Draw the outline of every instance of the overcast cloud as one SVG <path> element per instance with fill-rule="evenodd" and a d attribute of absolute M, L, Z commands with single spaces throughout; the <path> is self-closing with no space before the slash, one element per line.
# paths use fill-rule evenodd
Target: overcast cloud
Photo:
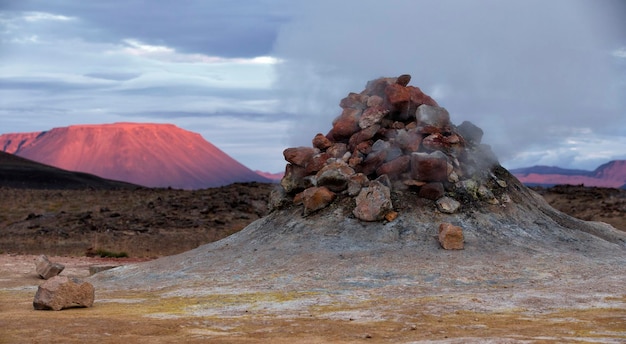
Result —
<path fill-rule="evenodd" d="M 326 133 L 340 110 L 338 103 L 349 91 L 360 92 L 367 81 L 381 76 L 414 75 L 411 84 L 418 86 L 449 110 L 454 123 L 470 120 L 485 130 L 484 141 L 491 145 L 506 168 L 540 164 L 589 169 L 612 159 L 626 159 L 626 4 L 622 1 L 537 1 L 418 1 L 408 0 L 298 1 L 280 0 L 155 2 L 151 1 L 0 0 L 0 133 L 38 131 L 74 124 L 126 121 L 171 123 L 198 133 L 252 169 L 276 172 L 285 168 L 281 152 L 286 146 L 307 145 L 317 132 Z"/>

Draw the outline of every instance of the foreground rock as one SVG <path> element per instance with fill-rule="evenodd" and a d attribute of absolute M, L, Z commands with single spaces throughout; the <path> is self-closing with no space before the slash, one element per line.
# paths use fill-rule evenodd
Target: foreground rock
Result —
<path fill-rule="evenodd" d="M 464 240 L 463 231 L 461 227 L 453 225 L 449 223 L 442 223 L 439 227 L 439 231 L 438 238 L 441 245 L 444 249 L 449 250 L 460 250 L 464 249 Z"/>
<path fill-rule="evenodd" d="M 50 278 L 58 275 L 64 270 L 65 266 L 61 264 L 57 263 L 52 263 L 46 255 L 40 255 L 36 264 L 36 271 L 39 277 L 46 280 Z"/>
<path fill-rule="evenodd" d="M 39 310 L 59 310 L 76 307 L 90 307 L 94 304 L 95 290 L 92 284 L 81 280 L 64 276 L 55 276 L 40 285 L 34 298 L 33 305 L 34 309 Z"/>

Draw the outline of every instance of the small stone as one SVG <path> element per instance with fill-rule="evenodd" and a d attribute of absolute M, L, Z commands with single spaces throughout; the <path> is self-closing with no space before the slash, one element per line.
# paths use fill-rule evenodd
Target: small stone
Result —
<path fill-rule="evenodd" d="M 370 96 L 367 101 L 367 107 L 374 107 L 381 106 L 384 104 L 384 100 L 382 97 L 375 95 L 371 96 Z"/>
<path fill-rule="evenodd" d="M 398 77 L 396 81 L 396 84 L 406 87 L 409 83 L 411 79 L 411 75 L 407 74 L 403 74 Z"/>
<path fill-rule="evenodd" d="M 436 127 L 442 129 L 451 127 L 450 117 L 449 113 L 445 108 L 441 107 L 426 105 L 422 105 L 417 108 L 416 114 L 416 118 L 419 124 L 423 126 L 428 125 Z"/>
<path fill-rule="evenodd" d="M 455 226 L 449 223 L 441 223 L 439 226 L 439 231 L 438 238 L 441 245 L 444 249 L 449 250 L 460 250 L 464 249 L 464 237 L 462 228 L 458 226 Z"/>
<path fill-rule="evenodd" d="M 49 261 L 48 257 L 45 255 L 40 255 L 36 264 L 36 271 L 40 278 L 44 279 L 48 279 L 55 276 L 59 275 L 63 271 L 65 266 L 61 264 L 57 263 L 53 263 Z"/>
<path fill-rule="evenodd" d="M 306 175 L 306 168 L 291 164 L 287 164 L 284 175 L 280 182 L 281 186 L 284 188 L 285 192 L 290 193 L 296 192 L 305 189 L 306 185 L 303 179 Z"/>
<path fill-rule="evenodd" d="M 43 283 L 37 290 L 33 303 L 34 310 L 58 310 L 75 307 L 92 307 L 95 296 L 95 290 L 92 284 L 73 278 L 69 278 L 65 276 L 55 276 Z"/>
<path fill-rule="evenodd" d="M 324 151 L 329 148 L 332 144 L 332 142 L 324 135 L 320 133 L 319 133 L 313 138 L 312 143 L 314 147 L 319 149 L 322 151 Z"/>
<path fill-rule="evenodd" d="M 326 207 L 335 199 L 336 195 L 331 191 L 327 188 L 322 186 L 323 187 L 312 187 L 307 189 L 302 192 L 302 202 L 304 205 L 304 215 L 306 216 L 311 213 L 318 210 Z"/>
<path fill-rule="evenodd" d="M 380 106 L 376 106 L 374 107 L 370 107 L 364 111 L 360 118 L 358 123 L 360 128 L 364 129 L 380 122 L 390 111 Z"/>
<path fill-rule="evenodd" d="M 399 215 L 398 212 L 392 211 L 391 211 L 386 214 L 385 215 L 384 217 L 387 222 L 391 222 L 395 220 L 398 216 Z"/>
<path fill-rule="evenodd" d="M 460 206 L 460 202 L 459 202 L 452 198 L 445 196 L 437 200 L 436 203 L 438 210 L 444 213 L 452 214 L 456 212 Z"/>

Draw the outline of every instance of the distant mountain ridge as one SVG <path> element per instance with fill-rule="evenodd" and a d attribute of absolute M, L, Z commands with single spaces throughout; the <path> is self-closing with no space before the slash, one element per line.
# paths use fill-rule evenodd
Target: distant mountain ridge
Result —
<path fill-rule="evenodd" d="M 572 169 L 565 169 L 557 167 L 547 166 L 536 166 L 524 168 L 512 169 L 509 171 L 516 176 L 522 183 L 530 185 L 540 185 L 549 186 L 561 184 L 578 185 L 583 184 L 586 186 L 622 188 L 626 189 L 626 160 L 613 160 L 600 166 L 593 171 L 578 170 Z"/>
<path fill-rule="evenodd" d="M 5 152 L 17 155 L 38 162 L 71 171 L 85 172 L 109 179 L 118 180 L 149 187 L 168 187 L 184 189 L 198 189 L 221 186 L 239 182 L 271 182 L 235 160 L 196 133 L 182 129 L 171 124 L 139 123 L 125 123 L 78 125 L 56 128 L 44 132 L 7 134 L 0 135 L 0 149 Z"/>

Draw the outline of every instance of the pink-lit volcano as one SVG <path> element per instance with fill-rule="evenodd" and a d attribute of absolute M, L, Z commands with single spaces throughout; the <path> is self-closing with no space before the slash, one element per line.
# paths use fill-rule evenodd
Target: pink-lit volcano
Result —
<path fill-rule="evenodd" d="M 150 187 L 169 187 L 187 189 L 196 189 L 226 185 L 236 182 L 268 181 L 232 158 L 196 133 L 187 131 L 170 124 L 130 123 L 116 123 L 110 124 L 69 126 L 36 133 L 0 134 L 0 147 L 3 151 L 42 163 L 68 170 L 91 173 L 105 178 L 123 181 Z"/>

